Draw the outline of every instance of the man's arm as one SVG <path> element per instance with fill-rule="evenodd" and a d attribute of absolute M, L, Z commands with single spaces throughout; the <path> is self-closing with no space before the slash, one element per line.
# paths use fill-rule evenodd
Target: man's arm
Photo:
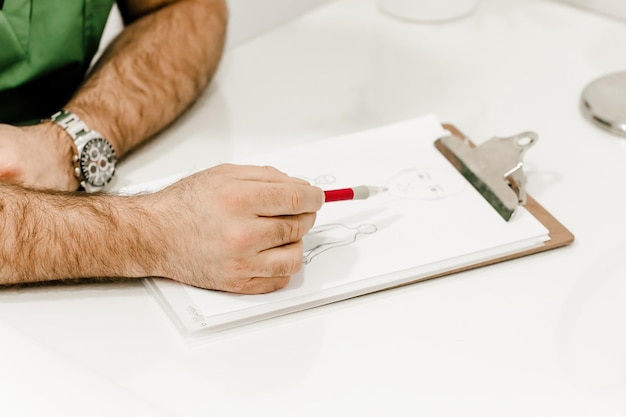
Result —
<path fill-rule="evenodd" d="M 91 128 L 100 132 L 112 143 L 118 156 L 122 156 L 169 124 L 194 101 L 203 90 L 217 69 L 224 46 L 227 16 L 225 0 L 117 0 L 126 25 L 121 33 L 104 52 L 86 81 L 67 106 L 87 123 Z"/>
<path fill-rule="evenodd" d="M 88 277 L 122 277 L 135 278 L 151 276 L 165 277 L 198 287 L 243 293 L 264 293 L 284 287 L 292 274 L 298 271 L 302 264 L 302 237 L 314 224 L 315 214 L 323 202 L 323 193 L 320 189 L 268 167 L 223 165 L 190 176 L 157 193 L 135 196 L 95 195 L 32 191 L 15 185 L 0 184 L 0 285 Z"/>
<path fill-rule="evenodd" d="M 92 129 L 99 132 L 112 143 L 118 157 L 122 157 L 175 120 L 201 93 L 216 71 L 223 51 L 227 18 L 225 0 L 117 0 L 127 26 L 105 51 L 66 108 L 75 113 Z M 73 173 L 71 159 L 74 152 L 71 139 L 61 128 L 48 121 L 34 126 L 20 127 L 0 125 L 0 177 L 29 186 L 60 190 L 76 190 L 79 184 Z"/>

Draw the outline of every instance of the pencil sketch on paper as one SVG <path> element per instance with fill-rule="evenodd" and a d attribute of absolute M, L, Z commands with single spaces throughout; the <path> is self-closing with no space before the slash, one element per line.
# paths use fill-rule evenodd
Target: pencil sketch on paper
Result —
<path fill-rule="evenodd" d="M 467 185 L 457 176 L 453 176 L 443 170 L 415 168 L 411 168 L 399 172 L 390 179 L 386 185 L 393 194 L 400 197 L 433 200 L 441 199 L 461 191 Z"/>
<path fill-rule="evenodd" d="M 436 168 L 428 168 L 412 167 L 400 171 L 395 174 L 386 182 L 385 186 L 395 195 L 399 197 L 413 198 L 433 200 L 440 199 L 460 192 L 467 184 L 459 175 L 452 175 L 449 171 Z M 330 185 L 336 182 L 336 175 L 328 173 L 323 173 L 313 177 L 301 176 L 296 177 L 303 179 L 316 186 Z"/>
<path fill-rule="evenodd" d="M 413 167 L 399 171 L 386 182 L 386 186 L 395 197 L 431 200 L 438 200 L 460 192 L 466 185 L 465 181 L 443 170 L 435 168 L 430 169 Z M 360 235 L 370 235 L 377 232 L 379 226 L 370 223 L 362 224 L 353 227 L 349 225 L 336 223 L 313 227 L 303 238 L 304 249 L 303 254 L 303 264 L 309 264 L 317 255 L 331 249 L 355 243 Z M 298 176 L 308 181 L 313 185 L 328 185 L 336 182 L 336 175 L 326 173 L 312 177 Z"/>
<path fill-rule="evenodd" d="M 333 248 L 349 245 L 355 242 L 359 235 L 373 234 L 378 230 L 375 224 L 362 224 L 355 227 L 351 227 L 346 225 L 337 223 L 324 225 L 312 228 L 303 238 L 303 244 L 304 248 L 303 255 L 303 263 L 308 264 L 319 254 Z"/>

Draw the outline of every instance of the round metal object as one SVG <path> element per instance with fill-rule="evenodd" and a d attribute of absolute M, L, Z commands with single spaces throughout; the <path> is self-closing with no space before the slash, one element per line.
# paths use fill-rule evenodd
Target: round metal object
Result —
<path fill-rule="evenodd" d="M 615 134 L 626 137 L 626 72 L 619 72 L 610 74 L 597 79 L 593 81 L 583 90 L 581 98 L 581 105 L 583 114 L 596 125 Z"/>

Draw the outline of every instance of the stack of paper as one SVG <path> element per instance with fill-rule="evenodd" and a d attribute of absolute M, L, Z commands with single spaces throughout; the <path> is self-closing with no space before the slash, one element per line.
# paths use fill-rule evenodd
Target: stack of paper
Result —
<path fill-rule="evenodd" d="M 434 146 L 435 139 L 448 134 L 435 116 L 428 116 L 417 119 L 367 131 L 317 142 L 259 156 L 241 163 L 274 166 L 288 174 L 306 179 L 324 189 L 334 189 L 364 184 L 388 187 L 390 191 L 369 199 L 326 203 L 319 212 L 315 226 L 304 239 L 303 268 L 284 289 L 265 295 L 240 295 L 197 289 L 164 279 L 151 279 L 147 282 L 185 334 L 202 334 L 309 308 L 427 278 L 443 272 L 486 261 L 541 245 L 549 238 L 547 229 L 527 211 L 521 207 L 510 222 L 506 222 L 438 151 Z"/>

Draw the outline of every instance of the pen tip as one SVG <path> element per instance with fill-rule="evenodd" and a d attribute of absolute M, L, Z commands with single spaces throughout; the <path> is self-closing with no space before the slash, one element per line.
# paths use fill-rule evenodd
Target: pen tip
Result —
<path fill-rule="evenodd" d="M 388 187 L 377 186 L 373 186 L 372 188 L 371 186 L 372 194 L 377 194 L 385 192 L 389 190 Z"/>

